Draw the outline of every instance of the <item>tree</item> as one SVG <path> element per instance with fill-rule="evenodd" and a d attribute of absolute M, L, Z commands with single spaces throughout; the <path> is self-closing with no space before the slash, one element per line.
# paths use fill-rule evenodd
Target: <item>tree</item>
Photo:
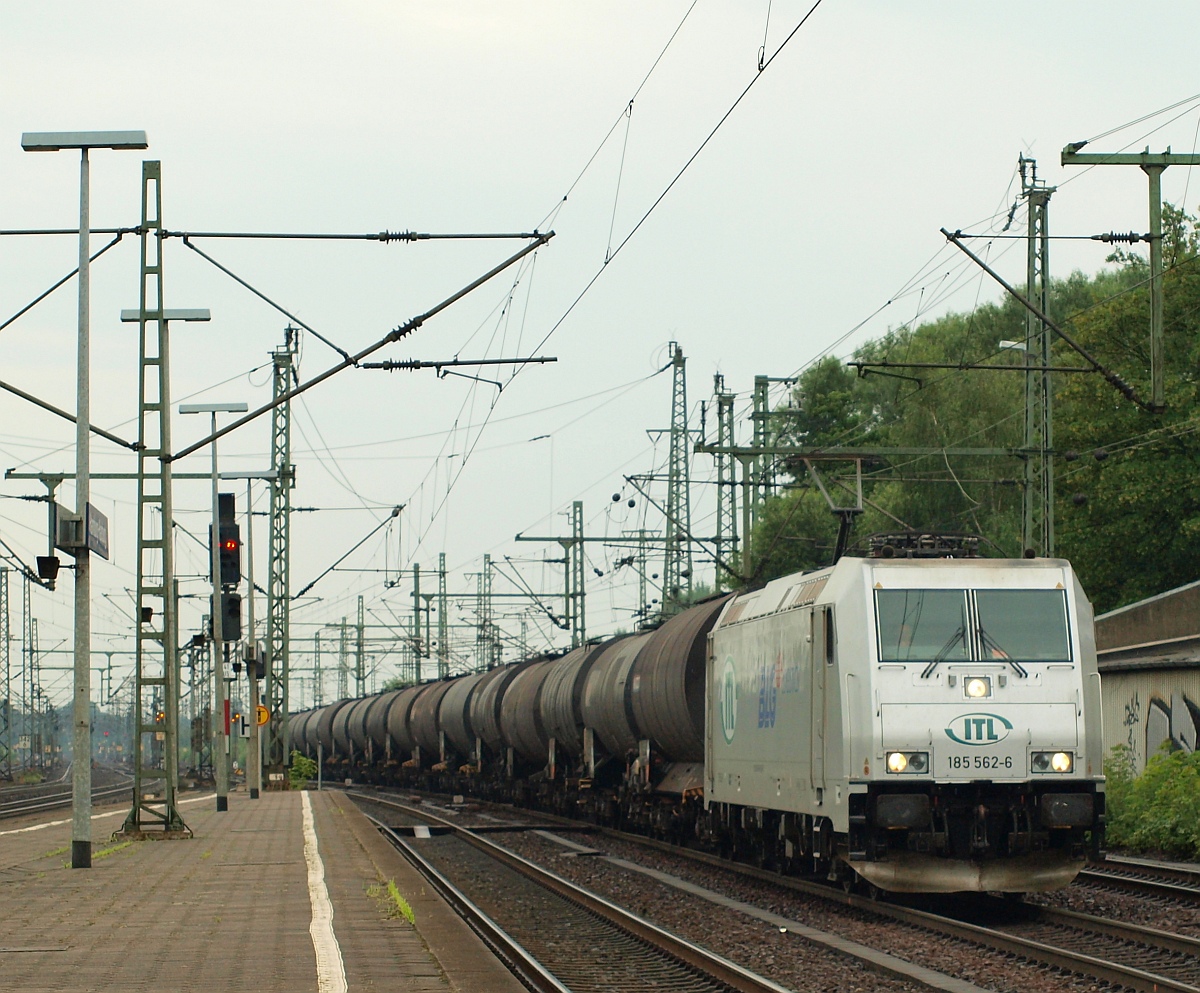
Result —
<path fill-rule="evenodd" d="M 1097 374 L 1054 375 L 1054 420 L 1057 553 L 1072 560 L 1098 609 L 1106 610 L 1196 579 L 1200 550 L 1200 439 L 1196 371 L 1200 358 L 1200 234 L 1196 220 L 1164 204 L 1164 279 L 1167 412 L 1154 416 L 1130 402 Z M 1018 372 L 970 371 L 966 366 L 1019 364 L 999 347 L 1000 340 L 1023 340 L 1027 313 L 1016 299 L 1008 298 L 917 326 L 904 325 L 856 350 L 855 361 L 953 363 L 961 369 L 864 369 L 861 375 L 828 357 L 803 372 L 786 407 L 774 413 L 775 438 L 784 445 L 827 447 L 1019 448 L 1023 441 L 1024 377 Z M 863 463 L 866 511 L 856 529 L 860 551 L 866 534 L 904 524 L 915 529 L 978 532 L 993 555 L 1019 556 L 1023 469 L 1018 457 L 954 457 L 941 453 L 921 456 L 883 456 Z M 1137 253 L 1118 251 L 1109 258 L 1115 266 L 1090 276 L 1078 272 L 1050 284 L 1050 314 L 1089 352 L 1147 396 L 1149 378 L 1147 265 Z M 783 463 L 784 491 L 763 506 L 752 542 L 759 556 L 758 580 L 829 563 L 837 524 L 801 462 Z M 828 487 L 854 484 L 852 463 L 819 463 Z M 1052 365 L 1085 366 L 1084 360 L 1061 339 L 1052 343 Z"/>

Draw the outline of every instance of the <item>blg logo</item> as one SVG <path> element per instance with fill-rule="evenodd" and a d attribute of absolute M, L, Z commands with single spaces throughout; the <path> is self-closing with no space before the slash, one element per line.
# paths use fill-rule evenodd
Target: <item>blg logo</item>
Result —
<path fill-rule="evenodd" d="M 1002 716 L 988 713 L 971 713 L 956 718 L 944 730 L 948 737 L 957 743 L 974 746 L 992 745 L 1004 740 L 1013 728 L 1012 724 Z"/>
<path fill-rule="evenodd" d="M 725 662 L 719 688 L 719 712 L 722 728 L 722 733 L 727 744 L 732 743 L 736 727 L 737 688 L 733 658 L 729 656 Z"/>

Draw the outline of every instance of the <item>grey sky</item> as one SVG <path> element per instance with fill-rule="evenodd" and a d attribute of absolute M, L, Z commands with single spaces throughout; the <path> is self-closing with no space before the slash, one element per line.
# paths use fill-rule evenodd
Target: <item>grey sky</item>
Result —
<path fill-rule="evenodd" d="M 1098 2 L 824 2 L 771 64 L 674 187 L 610 263 L 605 263 L 757 74 L 760 45 L 770 57 L 812 5 L 808 2 L 529 3 L 0 3 L 0 229 L 74 225 L 77 214 L 78 156 L 21 152 L 22 130 L 141 128 L 149 133 L 149 152 L 95 152 L 91 173 L 95 226 L 137 224 L 141 158 L 162 160 L 165 224 L 174 230 L 511 232 L 552 225 L 558 236 L 529 265 L 505 274 L 375 359 L 557 355 L 558 364 L 479 374 L 506 387 L 425 373 L 344 372 L 294 407 L 295 505 L 338 509 L 296 515 L 292 589 L 300 589 L 403 502 L 402 533 L 385 529 L 346 564 L 360 569 L 433 568 L 445 550 L 454 591 L 473 592 L 483 553 L 539 561 L 561 549 L 513 543 L 514 532 L 563 533 L 570 500 L 583 499 L 588 535 L 662 524 L 621 478 L 662 469 L 667 447 L 645 433 L 668 425 L 667 342 L 677 339 L 688 357 L 690 407 L 696 412 L 718 370 L 744 399 L 756 374 L 789 375 L 829 349 L 839 356 L 893 326 L 998 296 L 943 243 L 939 226 L 981 231 L 1000 224 L 1013 198 L 1016 154 L 1036 156 L 1042 177 L 1061 186 L 1050 208 L 1054 234 L 1146 228 L 1146 179 L 1135 169 L 1062 170 L 1057 155 L 1066 142 L 1095 136 L 1200 91 L 1192 65 L 1200 11 L 1191 4 Z M 197 244 L 337 344 L 353 353 L 456 290 L 515 249 L 513 242 L 299 244 L 208 240 Z M 212 325 L 177 328 L 172 343 L 174 399 L 263 401 L 270 393 L 269 354 L 287 321 L 174 240 L 165 251 L 168 306 L 212 308 Z M 117 312 L 137 304 L 137 239 L 128 238 L 93 267 L 93 420 L 122 434 L 135 432 L 136 339 Z M 75 289 L 71 284 L 0 334 L 0 377 L 73 410 Z M 114 561 L 94 569 L 96 647 L 131 648 L 134 486 L 95 482 L 93 500 L 113 518 Z M 353 616 L 362 593 L 375 623 L 411 615 L 409 584 L 383 572 L 335 572 L 292 615 L 301 652 L 321 624 Z M 0 463 L 43 471 L 72 471 L 72 428 L 5 394 L 0 397 Z M 75 265 L 73 238 L 0 240 L 0 321 Z M 589 628 L 599 635 L 627 623 L 637 586 L 631 570 L 612 571 L 618 551 L 590 548 Z M 1095 150 L 1195 148 L 1200 112 L 1194 103 L 1096 141 Z M 0 535 L 28 561 L 44 549 L 42 505 L 0 499 Z M 54 595 L 33 591 L 41 648 L 70 647 L 70 577 Z M 222 443 L 223 467 L 266 468 L 270 444 L 265 418 Z M 203 539 L 209 495 L 204 484 L 179 484 L 175 501 L 180 524 Z M 1055 242 L 1052 272 L 1100 268 L 1104 246 Z M 1200 202 L 1200 178 L 1174 167 L 1163 178 L 1167 200 Z M 305 334 L 300 372 L 309 378 L 338 356 Z M 540 590 L 560 590 L 561 568 L 528 561 L 522 575 Z M 996 242 L 989 255 L 1014 280 L 1024 271 L 1018 243 Z M 196 578 L 204 569 L 204 548 L 181 535 L 179 572 Z M 101 441 L 92 448 L 96 467 L 133 470 L 133 459 Z M 711 487 L 695 490 L 695 530 L 711 531 Z M 174 422 L 176 449 L 200 437 L 197 418 Z M 37 483 L 2 482 L 3 496 L 40 493 Z M 198 625 L 200 600 L 184 602 L 184 632 Z M 61 702 L 68 686 L 57 672 L 46 681 Z M 693 475 L 709 479 L 712 463 L 698 456 Z M 207 450 L 179 467 L 206 470 Z"/>

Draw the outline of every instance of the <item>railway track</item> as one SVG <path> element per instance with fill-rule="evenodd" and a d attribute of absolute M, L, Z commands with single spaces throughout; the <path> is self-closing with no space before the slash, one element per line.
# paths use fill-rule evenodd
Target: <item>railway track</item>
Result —
<path fill-rule="evenodd" d="M 878 900 L 789 877 L 639 836 L 597 827 L 597 833 L 631 845 L 653 849 L 775 886 L 900 922 L 923 931 L 985 947 L 1020 960 L 1094 979 L 1098 982 L 1148 993 L 1200 993 L 1200 940 L 1066 910 L 1026 905 L 1015 908 L 1000 901 L 975 905 L 972 913 L 949 915 Z M 1156 867 L 1131 864 L 1121 870 L 1153 877 Z M 433 819 L 428 807 L 410 810 L 419 817 Z M 578 827 L 578 823 L 547 816 L 547 822 Z"/>
<path fill-rule="evenodd" d="M 1191 869 L 1161 865 L 1142 860 L 1111 856 L 1103 862 L 1091 863 L 1078 875 L 1081 881 L 1099 886 L 1170 900 L 1193 902 L 1200 902 L 1200 869 Z"/>
<path fill-rule="evenodd" d="M 1200 993 L 1200 940 L 1068 911 L 1031 906 L 1024 908 L 1024 919 L 981 923 L 839 891 L 820 884 L 799 880 L 644 838 L 603 829 L 603 833 L 636 844 L 648 846 L 836 903 L 884 916 L 918 928 L 979 945 L 1031 962 L 1147 993 Z M 1012 915 L 1012 909 L 996 902 L 991 913 L 1002 918 Z"/>
<path fill-rule="evenodd" d="M 372 818 L 389 840 L 403 853 L 531 989 L 548 993 L 583 993 L 620 988 L 678 991 L 682 993 L 786 993 L 785 988 L 673 935 L 449 821 L 405 805 L 362 794 L 350 794 L 362 800 L 407 812 L 421 821 L 438 820 L 451 831 L 417 850 L 397 831 Z"/>
<path fill-rule="evenodd" d="M 0 819 L 8 819 L 71 806 L 73 797 L 70 785 L 54 784 L 46 784 L 44 788 L 29 788 L 16 797 L 9 797 L 6 790 L 0 799 Z M 93 788 L 91 795 L 93 804 L 129 794 L 132 780 L 127 783 Z"/>

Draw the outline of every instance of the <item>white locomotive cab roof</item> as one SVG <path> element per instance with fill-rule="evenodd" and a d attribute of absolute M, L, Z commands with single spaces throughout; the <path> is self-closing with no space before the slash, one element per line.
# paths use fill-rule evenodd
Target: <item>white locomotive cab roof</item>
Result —
<path fill-rule="evenodd" d="M 833 589 L 826 591 L 827 584 L 843 589 L 860 581 L 869 589 L 1072 589 L 1075 583 L 1069 561 L 1055 558 L 1028 559 L 942 558 L 920 559 L 899 558 L 893 559 L 853 557 L 846 556 L 833 566 L 810 572 L 793 574 L 773 580 L 761 588 L 736 595 L 726 604 L 716 625 L 717 629 L 818 602 L 831 602 Z"/>
<path fill-rule="evenodd" d="M 872 559 L 858 559 L 870 587 L 877 589 L 1071 589 L 1075 583 L 1069 562 L 1063 559 Z"/>

